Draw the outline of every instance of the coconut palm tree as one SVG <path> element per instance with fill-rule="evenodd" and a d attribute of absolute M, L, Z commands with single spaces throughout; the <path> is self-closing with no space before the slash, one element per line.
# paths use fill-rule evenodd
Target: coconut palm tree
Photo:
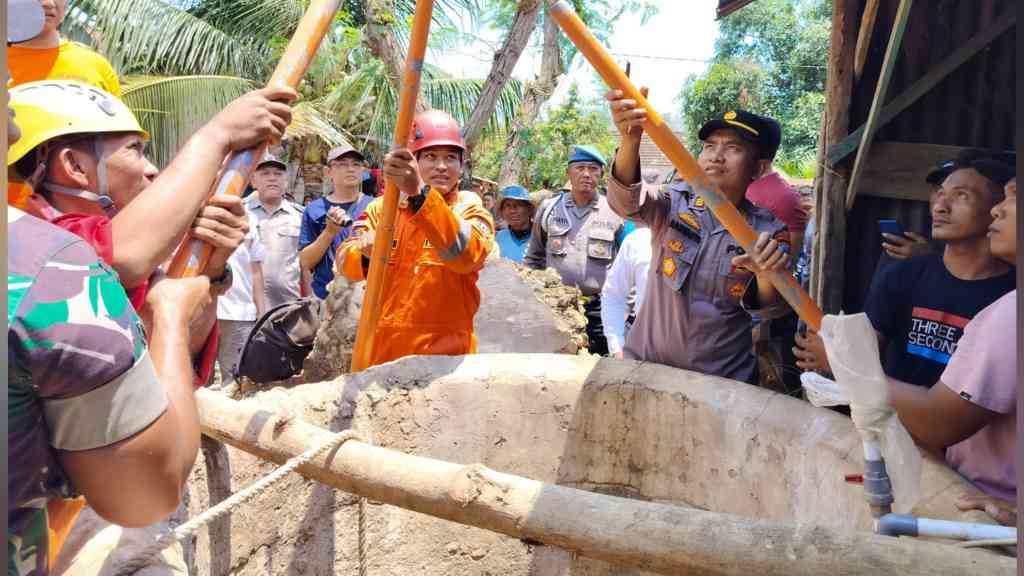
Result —
<path fill-rule="evenodd" d="M 63 30 L 66 36 L 90 45 L 107 57 L 125 80 L 122 96 L 151 134 L 154 160 L 163 167 L 189 135 L 229 102 L 252 88 L 265 84 L 304 11 L 309 0 L 70 0 Z M 398 99 L 395 86 L 388 82 L 381 62 L 374 57 L 364 41 L 364 0 L 346 0 L 299 89 L 300 95 L 287 136 L 290 157 L 316 163 L 322 150 L 346 140 L 384 149 L 389 146 Z M 461 119 L 467 118 L 483 85 L 483 81 L 456 79 L 436 68 L 427 69 L 423 84 L 423 98 L 432 106 L 448 110 Z M 454 28 L 454 15 L 477 8 L 477 0 L 436 0 L 435 26 Z M 395 20 L 388 28 L 403 51 L 408 37 L 408 16 L 413 10 L 415 0 L 394 0 Z M 518 101 L 519 84 L 511 83 L 502 94 L 493 121 L 504 125 L 513 117 Z"/>

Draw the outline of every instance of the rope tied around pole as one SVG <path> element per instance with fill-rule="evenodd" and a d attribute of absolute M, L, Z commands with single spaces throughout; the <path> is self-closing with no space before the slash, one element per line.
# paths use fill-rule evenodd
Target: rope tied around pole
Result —
<path fill-rule="evenodd" d="M 130 576 L 147 565 L 166 548 L 193 535 L 202 527 L 230 513 L 235 509 L 253 500 L 281 481 L 298 468 L 311 462 L 328 451 L 340 447 L 349 440 L 365 441 L 354 430 L 346 430 L 332 436 L 320 445 L 316 446 L 289 460 L 279 468 L 255 483 L 233 495 L 171 531 L 163 533 L 152 544 L 137 555 L 123 563 L 114 576 Z"/>

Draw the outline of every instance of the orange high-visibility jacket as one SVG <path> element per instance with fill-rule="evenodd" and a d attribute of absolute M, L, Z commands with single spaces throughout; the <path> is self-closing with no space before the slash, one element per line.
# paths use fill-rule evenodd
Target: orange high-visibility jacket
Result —
<path fill-rule="evenodd" d="M 473 331 L 473 320 L 481 301 L 476 281 L 494 242 L 494 221 L 477 194 L 467 191 L 453 192 L 444 197 L 433 188 L 416 214 L 403 202 L 397 213 L 395 237 L 391 247 L 383 290 L 381 315 L 373 336 L 369 366 L 376 365 L 409 355 L 462 355 L 476 352 L 476 341 Z M 354 247 L 354 242 L 369 231 L 375 231 L 382 216 L 382 197 L 370 204 L 353 226 L 351 237 L 338 248 L 336 262 L 341 263 L 342 273 L 351 281 L 365 280 L 367 271 L 362 253 Z"/>

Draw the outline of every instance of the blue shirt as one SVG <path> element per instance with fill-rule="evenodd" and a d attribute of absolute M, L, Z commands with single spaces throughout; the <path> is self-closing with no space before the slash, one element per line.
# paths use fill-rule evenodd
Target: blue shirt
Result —
<path fill-rule="evenodd" d="M 326 227 L 327 214 L 331 208 L 338 207 L 346 211 L 353 222 L 360 216 L 374 198 L 362 194 L 356 201 L 348 203 L 333 203 L 322 197 L 313 201 L 306 208 L 303 214 L 299 240 L 299 246 L 300 250 L 315 242 Z M 351 225 L 343 228 L 333 240 L 325 255 L 313 269 L 312 289 L 317 298 L 326 299 L 328 294 L 327 286 L 334 278 L 333 268 L 335 253 L 340 244 L 351 234 Z"/>
<path fill-rule="evenodd" d="M 504 258 L 517 262 L 522 262 L 527 247 L 531 239 L 532 233 L 528 233 L 524 238 L 517 238 L 507 227 L 497 232 L 495 239 L 500 249 L 500 255 Z"/>

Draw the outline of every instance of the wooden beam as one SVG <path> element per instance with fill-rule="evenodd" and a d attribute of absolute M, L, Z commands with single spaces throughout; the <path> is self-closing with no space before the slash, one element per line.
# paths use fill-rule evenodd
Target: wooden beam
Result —
<path fill-rule="evenodd" d="M 1011 3 L 1007 8 L 1007 13 L 997 19 L 988 27 L 973 37 L 939 64 L 934 67 L 902 93 L 891 100 L 880 112 L 876 125 L 876 130 L 889 123 L 900 113 L 926 94 L 950 74 L 990 44 L 997 38 L 1016 24 L 1016 6 Z M 827 159 L 832 164 L 839 163 L 857 149 L 865 127 L 861 126 L 847 137 L 829 148 Z"/>
<path fill-rule="evenodd" d="M 913 0 L 901 0 L 895 18 L 872 103 L 862 136 L 860 147 L 850 178 L 846 196 L 845 205 L 847 210 L 852 208 L 864 163 L 867 159 L 870 150 L 871 142 L 877 129 L 878 117 L 886 98 L 897 58 L 899 54 L 906 27 L 913 4 Z"/>
<path fill-rule="evenodd" d="M 661 574 L 688 574 L 692 576 L 748 576 L 752 574 L 806 576 L 823 574 L 933 576 L 951 576 L 963 574 L 1011 575 L 1016 560 L 912 538 L 896 538 L 805 523 L 780 522 L 705 511 L 590 492 L 493 471 L 481 465 L 463 465 L 417 456 L 351 440 L 297 470 L 305 477 L 354 494 L 424 514 L 518 538 L 555 546 L 583 556 Z M 285 418 L 251 403 L 233 401 L 216 392 L 200 389 L 195 393 L 203 432 L 262 459 L 280 463 L 328 440 L 334 433 L 300 420 Z"/>
<path fill-rule="evenodd" d="M 934 188 L 925 181 L 926 176 L 941 162 L 955 157 L 966 148 L 954 146 L 886 141 L 873 143 L 869 157 L 865 164 L 857 194 L 862 195 L 903 200 L 928 201 Z"/>
<path fill-rule="evenodd" d="M 862 16 L 859 31 L 855 54 L 854 65 L 854 81 L 858 83 L 862 75 L 868 54 L 872 37 L 876 22 L 879 5 L 881 0 L 868 0 L 866 7 Z"/>
<path fill-rule="evenodd" d="M 825 150 L 848 134 L 853 82 L 853 57 L 857 33 L 858 0 L 833 0 L 833 7 L 828 74 L 826 85 L 826 111 L 823 118 L 823 146 L 819 159 L 821 174 L 816 186 L 815 230 L 811 280 L 813 296 L 825 313 L 838 313 L 842 307 L 845 265 L 846 222 L 845 195 L 848 169 L 825 161 Z"/>

